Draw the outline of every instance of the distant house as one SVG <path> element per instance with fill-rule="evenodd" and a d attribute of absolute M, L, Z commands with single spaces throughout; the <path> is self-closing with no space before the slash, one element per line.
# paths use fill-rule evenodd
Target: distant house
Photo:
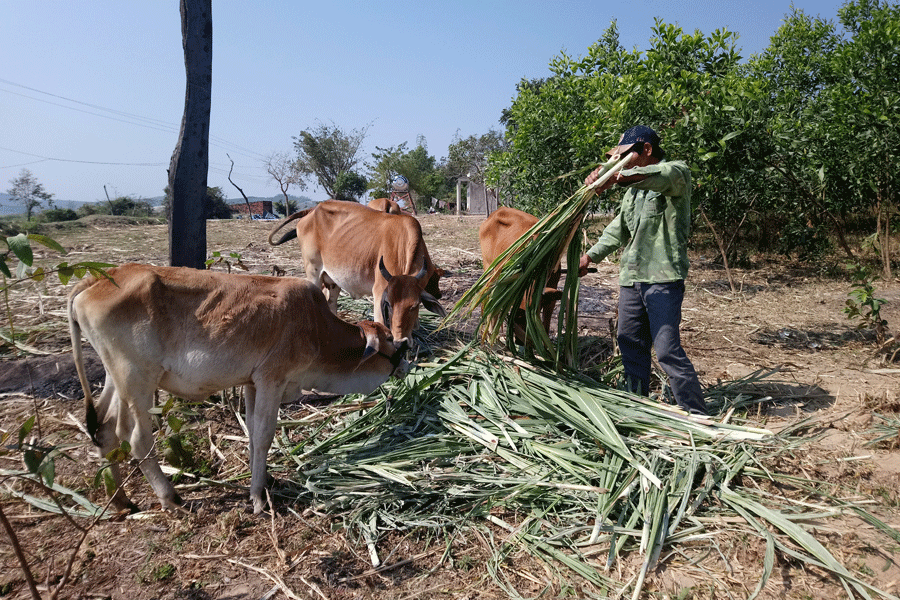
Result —
<path fill-rule="evenodd" d="M 251 218 L 258 219 L 277 219 L 274 213 L 272 200 L 266 200 L 264 201 L 254 201 L 249 203 Z M 240 217 L 248 214 L 248 206 L 246 202 L 234 204 L 230 204 L 229 207 L 233 214 Z"/>

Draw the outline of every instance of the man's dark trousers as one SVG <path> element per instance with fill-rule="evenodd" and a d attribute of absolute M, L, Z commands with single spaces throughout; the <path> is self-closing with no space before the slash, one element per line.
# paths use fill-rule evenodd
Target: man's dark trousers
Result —
<path fill-rule="evenodd" d="M 618 339 L 626 380 L 631 390 L 642 395 L 648 395 L 651 369 L 651 347 L 656 351 L 657 359 L 668 378 L 676 402 L 686 410 L 706 414 L 707 410 L 696 371 L 681 345 L 680 334 L 681 311 L 685 288 L 684 280 L 664 283 L 636 283 L 632 286 L 620 286 L 618 313 Z"/>

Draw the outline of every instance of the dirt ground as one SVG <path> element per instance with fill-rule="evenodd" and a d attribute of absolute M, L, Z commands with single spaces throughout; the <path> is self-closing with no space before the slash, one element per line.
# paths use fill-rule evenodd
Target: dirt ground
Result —
<path fill-rule="evenodd" d="M 72 557 L 72 573 L 61 598 L 168 599 L 349 598 L 504 598 L 509 596 L 485 574 L 486 545 L 474 535 L 460 539 L 452 557 L 442 557 L 444 545 L 409 536 L 389 541 L 394 552 L 381 568 L 373 568 L 364 543 L 349 538 L 331 517 L 311 507 L 288 507 L 254 518 L 241 480 L 235 488 L 187 482 L 179 489 L 191 512 L 173 515 L 161 511 L 140 473 L 127 482 L 128 494 L 145 510 L 135 518 L 113 520 L 86 527 L 88 521 L 50 514 L 4 492 L 0 506 L 19 540 L 44 597 L 58 583 Z M 900 365 L 878 349 L 872 332 L 858 331 L 842 312 L 850 289 L 849 282 L 782 259 L 758 257 L 753 269 L 734 271 L 734 293 L 712 250 L 694 251 L 684 307 L 682 340 L 705 385 L 742 379 L 758 371 L 770 372 L 772 401 L 760 405 L 757 425 L 776 431 L 802 423 L 811 440 L 791 466 L 797 472 L 855 490 L 885 522 L 900 531 L 900 435 L 890 443 L 869 447 L 876 413 L 896 417 L 900 409 Z M 0 361 L 0 429 L 14 435 L 27 417 L 38 413 L 41 439 L 63 448 L 70 461 L 61 461 L 56 480 L 102 504 L 105 495 L 92 483 L 99 464 L 81 427 L 82 394 L 72 367 L 64 307 L 66 288 L 55 283 L 14 287 L 9 301 L 28 356 L 20 359 L 7 352 Z M 759 578 L 762 546 L 723 539 L 721 572 L 705 571 L 702 562 L 681 567 L 665 563 L 652 575 L 645 598 L 696 598 L 747 597 Z M 70 250 L 66 260 L 167 264 L 166 225 L 136 225 L 99 217 L 49 234 Z M 423 215 L 419 217 L 434 263 L 451 272 L 441 283 L 444 305 L 450 307 L 482 272 L 477 229 L 482 217 Z M 295 246 L 269 247 L 265 241 L 272 223 L 243 221 L 210 221 L 207 248 L 225 258 L 213 267 L 221 270 L 240 262 L 252 272 L 271 273 L 276 267 L 293 276 L 303 273 Z M 867 526 L 847 516 L 816 527 L 820 540 L 845 564 L 866 574 L 883 590 L 900 596 L 899 544 L 873 546 Z M 579 322 L 583 335 L 609 338 L 609 321 L 615 311 L 617 268 L 605 262 L 583 280 Z M 763 593 L 762 598 L 826 598 L 847 596 L 833 580 L 784 558 Z M 200 408 L 225 470 L 240 473 L 248 468 L 235 416 L 220 405 Z M 0 598 L 31 598 L 7 534 L 0 536 Z M 549 578 L 545 565 L 523 555 L 510 558 L 518 592 L 535 597 Z M 900 282 L 876 282 L 876 296 L 887 300 L 881 311 L 890 329 L 900 329 Z M 0 480 L 10 489 L 34 493 L 34 488 L 4 474 L 22 467 L 19 453 L 0 454 Z M 328 407 L 302 402 L 284 410 L 293 419 Z M 93 381 L 102 380 L 102 364 L 88 352 L 88 367 Z M 61 258 L 40 250 L 37 264 L 56 264 Z M 580 595 L 577 589 L 552 588 L 545 596 Z M 718 586 L 704 585 L 698 573 L 721 580 Z"/>

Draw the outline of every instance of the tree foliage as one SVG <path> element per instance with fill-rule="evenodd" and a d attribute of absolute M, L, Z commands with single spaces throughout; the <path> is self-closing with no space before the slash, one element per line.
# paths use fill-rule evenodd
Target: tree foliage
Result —
<path fill-rule="evenodd" d="M 432 198 L 443 198 L 448 193 L 450 185 L 446 177 L 440 169 L 437 159 L 428 153 L 426 142 L 421 136 L 417 141 L 417 147 L 409 151 L 405 142 L 393 148 L 377 148 L 372 155 L 374 162 L 369 168 L 368 179 L 372 197 L 381 197 L 389 195 L 391 182 L 398 174 L 408 178 L 412 199 L 421 210 L 427 207 L 423 206 Z"/>
<path fill-rule="evenodd" d="M 358 201 L 366 191 L 368 187 L 368 182 L 366 178 L 355 171 L 344 171 L 338 177 L 335 183 L 335 187 L 333 197 L 340 200 L 351 201 Z"/>
<path fill-rule="evenodd" d="M 121 196 L 109 202 L 109 214 L 125 216 L 149 216 L 153 213 L 152 206 L 146 200 L 138 199 L 128 196 Z"/>
<path fill-rule="evenodd" d="M 442 167 L 444 172 L 449 179 L 456 179 L 465 176 L 478 183 L 484 183 L 484 177 L 489 157 L 494 153 L 504 150 L 506 146 L 503 134 L 496 130 L 492 129 L 485 134 L 481 135 L 471 135 L 466 138 L 460 138 L 458 130 L 448 149 L 448 156 Z"/>
<path fill-rule="evenodd" d="M 78 213 L 74 210 L 69 208 L 52 208 L 43 211 L 40 216 L 40 219 L 45 222 L 59 222 L 77 220 L 79 217 Z"/>
<path fill-rule="evenodd" d="M 330 197 L 336 197 L 336 185 L 342 173 L 353 171 L 361 159 L 360 155 L 362 144 L 367 134 L 368 126 L 345 133 L 338 125 L 319 124 L 316 128 L 302 131 L 295 139 L 294 146 L 297 153 L 294 169 L 302 178 L 312 177 Z"/>
<path fill-rule="evenodd" d="M 849 254 L 848 221 L 865 214 L 875 221 L 884 270 L 890 269 L 889 236 L 897 217 L 895 189 L 900 99 L 896 65 L 900 49 L 900 20 L 897 3 L 884 0 L 850 0 L 838 11 L 842 27 L 792 8 L 765 51 L 744 62 L 734 33 L 721 29 L 706 35 L 657 20 L 645 51 L 627 50 L 620 45 L 615 21 L 581 59 L 562 54 L 552 59 L 548 78 L 521 81 L 511 106 L 502 114 L 506 147 L 489 156 L 485 179 L 521 208 L 542 216 L 579 188 L 585 176 L 630 125 L 645 124 L 657 129 L 669 158 L 684 160 L 692 167 L 694 208 L 725 243 L 722 248 L 733 257 L 752 238 L 762 247 L 810 257 L 823 250 L 832 238 Z M 614 192 L 602 199 L 609 207 L 617 200 Z"/>
<path fill-rule="evenodd" d="M 223 190 L 219 186 L 208 187 L 204 205 L 206 219 L 228 219 L 232 218 L 231 210 L 227 203 Z"/>
<path fill-rule="evenodd" d="M 204 219 L 228 219 L 232 218 L 231 210 L 227 202 L 223 190 L 217 186 L 215 187 L 208 187 L 203 201 L 203 211 Z M 170 188 L 166 187 L 165 190 L 164 208 L 167 215 L 171 214 L 172 199 Z M 121 199 L 117 199 L 114 204 L 120 200 Z"/>
<path fill-rule="evenodd" d="M 32 219 L 35 209 L 42 207 L 44 202 L 51 202 L 53 194 L 46 192 L 43 185 L 31 171 L 27 169 L 22 169 L 19 176 L 10 181 L 11 186 L 7 191 L 7 193 L 15 204 L 20 205 L 25 209 L 28 222 Z"/>

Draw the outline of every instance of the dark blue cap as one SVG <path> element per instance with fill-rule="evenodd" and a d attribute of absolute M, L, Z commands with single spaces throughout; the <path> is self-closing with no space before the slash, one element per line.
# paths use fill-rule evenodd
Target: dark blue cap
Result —
<path fill-rule="evenodd" d="M 642 125 L 638 125 L 630 128 L 623 133 L 616 147 L 607 152 L 607 155 L 621 154 L 626 151 L 635 144 L 642 143 L 648 143 L 658 148 L 660 139 L 656 132 L 652 128 Z"/>
<path fill-rule="evenodd" d="M 655 146 L 659 146 L 659 137 L 655 131 L 649 127 L 641 125 L 637 125 L 626 130 L 618 144 L 621 145 L 629 145 L 637 143 L 650 143 Z"/>

